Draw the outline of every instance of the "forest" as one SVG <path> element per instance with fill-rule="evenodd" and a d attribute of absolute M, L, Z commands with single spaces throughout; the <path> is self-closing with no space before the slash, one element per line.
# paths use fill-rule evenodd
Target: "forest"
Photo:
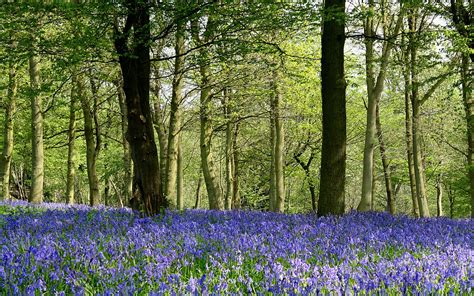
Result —
<path fill-rule="evenodd" d="M 2 198 L 9 199 L 118 206 L 132 206 L 156 213 L 161 208 L 257 209 L 291 213 L 317 211 L 320 204 L 320 213 L 342 213 L 353 209 L 385 211 L 421 216 L 469 216 L 474 198 L 474 172 L 469 173 L 472 162 L 471 95 L 473 46 L 470 6 L 456 0 L 451 5 L 440 3 L 375 1 L 347 3 L 344 17 L 340 3 L 334 4 L 334 16 L 324 33 L 320 4 L 258 3 L 254 4 L 174 1 L 167 3 L 76 3 L 58 4 L 3 4 L 1 12 L 1 87 L 3 131 L 3 150 L 1 160 Z"/>
<path fill-rule="evenodd" d="M 230 294 L 275 295 L 471 294 L 472 288 L 474 193 L 474 104 L 472 92 L 474 52 L 473 3 L 469 0 L 338 0 L 310 1 L 120 0 L 90 1 L 73 0 L 67 1 L 0 1 L 0 155 L 0 295 L 70 294 L 81 295 L 172 295 Z"/>

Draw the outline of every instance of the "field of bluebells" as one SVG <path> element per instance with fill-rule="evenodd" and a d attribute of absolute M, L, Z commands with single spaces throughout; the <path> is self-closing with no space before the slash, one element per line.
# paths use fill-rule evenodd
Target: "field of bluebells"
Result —
<path fill-rule="evenodd" d="M 42 294 L 61 295 L 77 294 L 124 295 L 207 295 L 249 294 L 264 295 L 280 294 L 295 295 L 364 295 L 437 294 L 472 295 L 474 282 L 474 220 L 428 219 L 414 219 L 401 216 L 393 217 L 384 213 L 352 213 L 340 218 L 331 217 L 317 218 L 313 215 L 290 215 L 256 212 L 221 212 L 196 210 L 181 212 L 171 212 L 151 218 L 145 218 L 127 209 L 97 208 L 48 204 L 35 207 L 20 203 L 0 203 L 0 295 L 38 295 Z"/>

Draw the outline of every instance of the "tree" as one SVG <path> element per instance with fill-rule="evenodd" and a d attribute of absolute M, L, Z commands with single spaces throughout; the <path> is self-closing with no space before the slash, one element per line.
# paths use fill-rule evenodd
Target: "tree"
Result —
<path fill-rule="evenodd" d="M 393 39 L 397 36 L 402 24 L 403 17 L 401 10 L 392 33 L 388 32 L 391 24 L 387 24 L 387 20 L 388 16 L 382 15 L 382 23 L 384 39 L 378 75 L 375 74 L 375 67 L 374 45 L 376 33 L 374 25 L 375 3 L 373 0 L 369 0 L 367 16 L 364 26 L 365 44 L 366 49 L 365 53 L 366 57 L 366 80 L 368 101 L 367 108 L 367 121 L 365 137 L 362 189 L 362 195 L 361 200 L 358 206 L 358 211 L 365 211 L 372 210 L 371 206 L 373 198 L 372 191 L 374 164 L 374 152 L 377 132 L 376 125 L 376 110 L 384 88 L 384 82 L 387 68 L 392 48 L 394 44 Z M 381 9 L 385 14 L 385 8 Z"/>
<path fill-rule="evenodd" d="M 167 206 L 168 202 L 161 194 L 160 181 L 160 169 L 156 145 L 155 143 L 152 116 L 150 109 L 149 93 L 150 87 L 150 51 L 149 44 L 151 40 L 150 27 L 149 4 L 138 0 L 133 0 L 125 2 L 126 18 L 124 26 L 121 30 L 117 21 L 114 28 L 114 44 L 118 55 L 123 77 L 123 87 L 126 99 L 128 123 L 127 137 L 130 144 L 132 158 L 134 165 L 134 182 L 138 196 L 144 206 L 145 213 L 149 215 L 155 214 Z"/>
<path fill-rule="evenodd" d="M 345 0 L 329 0 L 324 2 L 323 19 L 321 73 L 322 95 L 322 124 L 323 128 L 322 135 L 321 168 L 320 195 L 318 206 L 318 215 L 338 214 L 339 215 L 343 214 L 345 209 L 345 172 L 346 150 L 346 115 L 345 96 L 346 82 L 344 76 L 345 11 Z"/>
<path fill-rule="evenodd" d="M 6 100 L 4 108 L 5 108 L 5 114 L 3 136 L 3 149 L 0 161 L 0 178 L 2 191 L 0 193 L 0 199 L 10 199 L 10 175 L 14 141 L 14 114 L 16 111 L 16 100 L 18 83 L 17 78 L 17 65 L 14 60 L 9 60 L 8 88 Z M 16 43 L 12 40 L 11 44 L 13 50 Z"/>
<path fill-rule="evenodd" d="M 31 116 L 32 138 L 32 183 L 29 198 L 29 202 L 37 203 L 41 203 L 43 200 L 44 172 L 44 158 L 43 135 L 43 121 L 42 98 L 39 92 L 39 71 L 37 58 L 33 52 L 29 58 L 29 70 L 31 90 Z"/>

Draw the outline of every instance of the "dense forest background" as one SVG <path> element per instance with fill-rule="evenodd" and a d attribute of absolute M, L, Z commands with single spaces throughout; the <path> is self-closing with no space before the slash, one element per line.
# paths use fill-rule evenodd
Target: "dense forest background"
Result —
<path fill-rule="evenodd" d="M 474 179 L 472 164 L 472 73 L 473 49 L 471 1 L 349 1 L 344 6 L 344 1 L 327 1 L 323 10 L 323 3 L 288 3 L 229 1 L 138 1 L 120 1 L 33 3 L 1 3 L 0 9 L 0 93 L 3 149 L 0 166 L 1 198 L 116 206 L 154 207 L 136 196 L 154 190 L 158 196 L 151 199 L 174 208 L 249 209 L 280 211 L 289 213 L 316 211 L 320 199 L 323 129 L 323 88 L 321 83 L 322 49 L 328 42 L 323 30 L 345 27 L 344 68 L 345 81 L 335 81 L 345 88 L 345 102 L 336 113 L 347 118 L 344 137 L 345 167 L 342 171 L 343 210 L 373 210 L 414 215 L 464 217 L 471 214 Z M 339 178 L 324 180 L 337 186 Z M 342 123 L 335 116 L 328 119 Z"/>

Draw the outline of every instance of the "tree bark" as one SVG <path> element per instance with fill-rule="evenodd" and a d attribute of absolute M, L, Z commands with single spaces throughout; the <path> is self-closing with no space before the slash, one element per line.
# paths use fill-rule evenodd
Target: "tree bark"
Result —
<path fill-rule="evenodd" d="M 320 195 L 318 206 L 318 216 L 334 214 L 339 215 L 344 214 L 345 206 L 345 176 L 346 144 L 346 115 L 345 96 L 346 82 L 344 77 L 345 9 L 345 0 L 328 0 L 324 2 L 324 10 L 322 36 L 322 53 L 321 68 L 322 90 L 322 124 L 323 128 L 322 137 L 321 168 Z"/>
<path fill-rule="evenodd" d="M 29 198 L 29 202 L 37 203 L 41 203 L 43 200 L 44 172 L 44 157 L 43 134 L 43 122 L 42 99 L 41 95 L 39 93 L 39 74 L 37 58 L 32 54 L 29 58 L 29 69 L 30 83 L 32 91 L 31 106 L 32 122 L 31 120 L 32 130 L 32 183 Z"/>
<path fill-rule="evenodd" d="M 471 211 L 471 218 L 474 218 L 474 166 L 473 162 L 474 144 L 474 103 L 472 99 L 472 79 L 470 76 L 470 62 L 474 62 L 474 39 L 469 31 L 472 26 L 472 5 L 470 1 L 464 6 L 465 2 L 461 0 L 450 0 L 450 10 L 453 22 L 459 34 L 464 38 L 469 51 L 462 53 L 461 73 L 462 96 L 465 109 L 465 116 L 467 124 L 467 174 L 469 179 L 470 187 Z"/>
<path fill-rule="evenodd" d="M 437 215 L 438 217 L 443 216 L 443 209 L 442 202 L 443 196 L 442 177 L 440 173 L 437 177 L 436 181 L 437 199 Z"/>
<path fill-rule="evenodd" d="M 226 187 L 224 201 L 225 199 L 225 207 L 228 211 L 232 208 L 233 188 L 233 150 L 233 143 L 234 125 L 232 119 L 232 111 L 231 104 L 229 96 L 228 90 L 229 89 L 225 88 L 223 94 L 224 116 L 226 120 L 226 131 L 225 154 L 225 160 L 226 166 L 225 171 Z"/>
<path fill-rule="evenodd" d="M 9 70 L 8 85 L 7 96 L 5 104 L 5 113 L 3 137 L 3 147 L 2 156 L 0 162 L 0 176 L 2 191 L 0 194 L 0 200 L 10 199 L 10 176 L 14 142 L 14 115 L 16 111 L 16 104 L 17 88 L 18 84 L 17 79 L 17 72 L 16 65 L 13 61 L 9 61 Z"/>
<path fill-rule="evenodd" d="M 215 209 L 220 210 L 224 209 L 224 203 L 222 193 L 219 184 L 213 159 L 211 146 L 213 130 L 212 123 L 212 87 L 209 60 L 209 55 L 208 51 L 205 47 L 201 47 L 200 52 L 199 68 L 200 80 L 200 147 L 201 165 L 208 196 L 210 209 Z M 201 29 L 197 21 L 192 21 L 193 38 L 197 44 L 205 44 L 209 41 L 213 34 L 214 19 L 209 15 L 207 23 L 202 39 L 199 33 Z"/>
<path fill-rule="evenodd" d="M 274 150 L 275 162 L 274 166 L 275 172 L 275 206 L 274 211 L 279 212 L 284 212 L 285 198 L 284 170 L 284 134 L 283 123 L 281 117 L 281 93 L 278 86 L 279 80 L 277 69 L 274 69 L 273 74 L 273 98 L 274 102 L 273 105 L 274 111 L 272 112 L 274 116 L 275 132 L 275 143 Z"/>
<path fill-rule="evenodd" d="M 412 202 L 412 213 L 414 217 L 420 217 L 419 211 L 418 200 L 416 190 L 416 184 L 413 157 L 413 142 L 412 144 L 413 136 L 413 122 L 411 116 L 411 95 L 410 91 L 411 87 L 411 82 L 409 64 L 409 56 L 410 54 L 408 46 L 406 46 L 405 41 L 405 35 L 402 36 L 402 49 L 403 65 L 404 87 L 405 116 L 405 139 L 407 155 L 408 172 L 410 185 L 410 190 Z"/>
<path fill-rule="evenodd" d="M 379 146 L 382 163 L 384 174 L 385 186 L 387 198 L 387 209 L 391 215 L 395 215 L 395 204 L 392 181 L 391 180 L 391 172 L 388 159 L 386 152 L 385 144 L 383 136 L 383 132 L 381 123 L 380 118 L 379 106 L 377 104 L 376 111 L 376 121 L 377 135 L 379 142 Z"/>
<path fill-rule="evenodd" d="M 87 171 L 89 187 L 89 202 L 90 206 L 97 206 L 100 202 L 100 198 L 99 179 L 97 173 L 97 160 L 100 149 L 100 134 L 96 134 L 94 119 L 96 116 L 97 110 L 91 108 L 88 96 L 85 93 L 83 78 L 78 76 L 77 81 L 78 96 L 80 100 L 84 118 L 84 133 L 86 145 L 86 153 Z M 94 90 L 95 86 L 91 85 L 94 100 L 96 103 L 96 90 Z"/>
<path fill-rule="evenodd" d="M 122 31 L 115 27 L 114 45 L 118 54 L 124 83 L 123 87 L 126 98 L 128 125 L 127 137 L 130 144 L 132 157 L 134 165 L 134 181 L 137 186 L 138 199 L 142 202 L 146 214 L 151 215 L 156 214 L 168 205 L 167 199 L 161 195 L 160 168 L 157 149 L 154 138 L 153 120 L 150 108 L 149 92 L 150 88 L 150 20 L 148 3 L 136 0 L 132 0 L 128 8 L 126 22 Z"/>
<path fill-rule="evenodd" d="M 75 192 L 74 188 L 75 178 L 75 151 L 76 117 L 76 100 L 78 95 L 77 92 L 78 88 L 77 83 L 77 77 L 76 73 L 73 73 L 72 80 L 70 100 L 69 120 L 68 135 L 68 151 L 67 170 L 66 193 L 66 204 L 74 204 L 75 200 Z"/>
<path fill-rule="evenodd" d="M 410 15 L 408 20 L 410 33 L 409 38 L 410 61 L 411 85 L 411 92 L 412 114 L 413 127 L 412 134 L 413 156 L 415 179 L 418 204 L 421 217 L 429 217 L 430 215 L 428 206 L 426 193 L 424 169 L 422 161 L 421 142 L 421 126 L 420 101 L 418 88 L 419 86 L 417 71 L 417 48 L 414 34 L 416 34 L 416 19 L 415 12 L 412 11 L 412 15 Z"/>
<path fill-rule="evenodd" d="M 471 218 L 474 218 L 474 166 L 473 162 L 474 144 L 474 103 L 472 97 L 472 93 L 471 89 L 472 85 L 472 78 L 469 73 L 470 65 L 468 54 L 464 53 L 462 56 L 461 79 L 462 83 L 462 94 L 465 110 L 465 115 L 467 126 L 467 156 L 468 174 L 470 186 L 471 215 Z"/>
<path fill-rule="evenodd" d="M 183 210 L 184 208 L 184 188 L 183 161 L 183 157 L 181 140 L 179 138 L 178 145 L 178 149 L 177 170 L 177 194 L 176 192 L 177 199 L 176 204 L 177 202 L 177 209 L 179 210 Z"/>
<path fill-rule="evenodd" d="M 123 86 L 122 79 L 117 80 L 117 90 L 121 116 L 122 145 L 123 151 L 124 175 L 124 179 L 122 187 L 122 194 L 125 198 L 126 201 L 131 200 L 133 193 L 133 166 L 132 162 L 130 149 L 130 145 L 127 139 L 127 131 L 128 127 L 127 116 L 127 108 L 123 92 Z"/>
<path fill-rule="evenodd" d="M 375 8 L 375 4 L 374 0 L 369 0 L 369 13 L 364 28 L 366 38 L 365 42 L 366 48 L 366 81 L 368 98 L 367 117 L 364 151 L 362 191 L 362 196 L 358 208 L 359 211 L 367 211 L 371 209 L 370 205 L 373 203 L 372 189 L 371 186 L 373 177 L 374 165 L 374 151 L 376 143 L 376 110 L 384 88 L 384 82 L 387 68 L 393 44 L 391 40 L 384 41 L 383 46 L 379 72 L 375 78 L 374 59 L 374 38 L 375 34 L 374 29 L 373 12 Z M 402 24 L 402 11 L 399 16 L 392 35 L 397 36 Z M 384 36 L 386 38 L 391 36 Z M 388 24 L 382 24 L 385 26 Z M 384 35 L 386 34 L 384 29 Z"/>
<path fill-rule="evenodd" d="M 276 133 L 275 128 L 275 117 L 273 113 L 275 109 L 274 105 L 274 101 L 271 97 L 270 108 L 270 174 L 269 197 L 269 211 L 275 211 L 276 207 L 276 195 L 275 162 Z"/>
<path fill-rule="evenodd" d="M 178 165 L 179 135 L 181 128 L 181 105 L 183 98 L 183 89 L 184 83 L 183 79 L 184 71 L 184 56 L 185 48 L 184 25 L 183 21 L 177 21 L 177 25 L 175 47 L 174 73 L 172 85 L 172 93 L 170 115 L 168 133 L 166 171 L 166 175 L 165 196 L 173 203 L 177 203 L 177 175 Z"/>
<path fill-rule="evenodd" d="M 196 187 L 195 202 L 194 209 L 198 209 L 200 205 L 200 194 L 202 182 L 202 174 L 200 173 L 198 180 L 197 189 Z"/>
<path fill-rule="evenodd" d="M 238 163 L 239 159 L 238 140 L 239 123 L 237 122 L 235 125 L 234 133 L 233 137 L 232 158 L 233 163 L 232 168 L 232 184 L 233 182 L 232 188 L 233 186 L 232 195 L 232 204 L 231 208 L 237 210 L 241 208 L 241 200 L 239 186 L 239 167 Z"/>

